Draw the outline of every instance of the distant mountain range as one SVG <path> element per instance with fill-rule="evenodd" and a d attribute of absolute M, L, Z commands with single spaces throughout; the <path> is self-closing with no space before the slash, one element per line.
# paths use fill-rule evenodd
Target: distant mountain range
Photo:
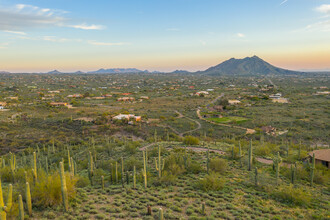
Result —
<path fill-rule="evenodd" d="M 269 74 L 278 75 L 290 75 L 301 74 L 309 72 L 316 73 L 312 71 L 294 71 L 280 68 L 272 65 L 267 62 L 256 56 L 251 57 L 247 57 L 243 59 L 238 59 L 232 58 L 218 65 L 211 67 L 204 71 L 191 72 L 184 70 L 176 70 L 167 74 L 198 74 L 215 76 L 220 75 L 271 75 Z M 103 68 L 96 71 L 91 71 L 86 74 L 108 74 L 141 73 L 152 73 L 156 74 L 165 72 L 156 71 L 150 72 L 147 70 L 141 70 L 134 68 L 119 68 L 103 69 Z M 54 70 L 47 73 L 48 74 L 59 74 L 64 73 L 57 70 Z M 86 72 L 78 71 L 71 74 L 85 74 Z M 0 72 L 1 73 L 10 73 L 4 71 Z"/>
<path fill-rule="evenodd" d="M 284 75 L 301 74 L 302 72 L 288 70 L 276 67 L 270 64 L 256 56 L 251 57 L 247 57 L 243 59 L 238 59 L 232 58 L 216 66 L 210 68 L 204 71 L 197 72 L 201 74 L 212 75 L 267 75 L 271 74 L 278 75 Z"/>
<path fill-rule="evenodd" d="M 89 73 L 95 74 L 100 73 L 104 74 L 107 73 L 140 73 L 145 72 L 147 71 L 143 71 L 135 68 L 115 68 L 111 69 L 100 69 L 96 71 L 86 72 Z"/>

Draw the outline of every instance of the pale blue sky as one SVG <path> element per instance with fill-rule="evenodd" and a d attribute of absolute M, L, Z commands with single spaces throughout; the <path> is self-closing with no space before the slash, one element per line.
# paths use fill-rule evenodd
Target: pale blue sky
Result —
<path fill-rule="evenodd" d="M 86 71 L 100 68 L 133 67 L 143 69 L 168 71 L 177 69 L 202 70 L 232 57 L 241 57 L 257 55 L 276 65 L 291 69 L 317 69 L 330 68 L 330 0 L 168 0 L 97 0 L 91 1 L 79 0 L 0 0 L 0 70 L 20 71 L 45 71 L 55 69 L 66 71 L 82 70 Z"/>

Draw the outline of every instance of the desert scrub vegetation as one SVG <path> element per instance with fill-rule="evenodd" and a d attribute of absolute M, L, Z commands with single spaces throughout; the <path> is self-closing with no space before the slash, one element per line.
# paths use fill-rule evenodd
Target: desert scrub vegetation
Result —
<path fill-rule="evenodd" d="M 3 181 L 4 201 L 7 202 L 9 184 L 12 184 L 13 190 L 12 204 L 7 215 L 8 220 L 17 218 L 23 210 L 26 217 L 34 218 L 65 219 L 158 219 L 161 207 L 165 219 L 186 218 L 190 219 L 255 218 L 259 216 L 270 219 L 302 216 L 306 219 L 317 218 L 327 213 L 329 195 L 327 181 L 319 181 L 318 179 L 326 180 L 329 171 L 322 167 L 297 163 L 295 169 L 289 168 L 278 162 L 280 167 L 277 178 L 276 167 L 259 163 L 253 150 L 259 147 L 246 140 L 233 140 L 216 143 L 205 142 L 191 149 L 181 142 L 156 142 L 145 148 L 146 144 L 128 139 L 107 138 L 103 139 L 91 137 L 82 143 L 59 145 L 61 144 L 39 145 L 34 148 L 28 148 L 24 151 L 2 156 L 0 172 Z M 222 147 L 227 153 L 220 154 L 217 150 Z M 23 209 L 20 208 L 19 194 L 22 198 Z M 310 185 L 310 175 L 313 174 L 313 186 Z M 293 172 L 296 180 L 292 183 Z M 248 172 L 249 165 L 253 168 Z"/>

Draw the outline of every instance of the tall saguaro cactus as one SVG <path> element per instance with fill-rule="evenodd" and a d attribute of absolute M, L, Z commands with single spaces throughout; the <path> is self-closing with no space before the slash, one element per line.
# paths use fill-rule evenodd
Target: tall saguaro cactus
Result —
<path fill-rule="evenodd" d="M 33 152 L 33 167 L 32 172 L 33 170 L 33 175 L 35 182 L 37 179 L 37 159 L 36 152 Z"/>
<path fill-rule="evenodd" d="M 64 171 L 64 167 L 63 162 L 60 162 L 60 171 L 61 187 L 62 195 L 63 205 L 66 212 L 68 211 L 68 195 L 67 191 L 65 175 Z"/>
<path fill-rule="evenodd" d="M 133 171 L 133 188 L 136 189 L 136 166 L 134 166 Z"/>
<path fill-rule="evenodd" d="M 121 182 L 123 186 L 124 184 L 124 161 L 122 156 L 121 158 Z"/>
<path fill-rule="evenodd" d="M 210 164 L 209 153 L 209 148 L 208 146 L 207 153 L 207 174 L 209 174 L 209 169 L 210 165 L 208 164 Z"/>
<path fill-rule="evenodd" d="M 255 185 L 258 186 L 258 170 L 256 166 L 255 169 Z"/>
<path fill-rule="evenodd" d="M 3 198 L 3 193 L 1 183 L 1 179 L 0 181 L 0 219 L 2 220 L 6 220 L 6 216 L 7 214 L 10 210 L 12 206 L 12 184 L 9 184 L 8 189 L 7 203 L 6 206 L 5 206 Z"/>
<path fill-rule="evenodd" d="M 165 162 L 164 158 L 162 161 L 161 156 L 161 152 L 160 145 L 158 145 L 158 163 L 155 157 L 155 165 L 156 169 L 158 172 L 158 177 L 161 178 L 162 170 L 164 170 Z"/>
<path fill-rule="evenodd" d="M 31 198 L 30 187 L 28 182 L 26 182 L 26 191 L 25 189 L 26 193 L 25 191 L 26 194 L 26 198 L 27 208 L 29 216 L 32 216 L 32 205 Z"/>
<path fill-rule="evenodd" d="M 310 185 L 313 186 L 314 175 L 315 165 L 315 155 L 313 152 L 312 163 L 310 166 Z"/>
<path fill-rule="evenodd" d="M 89 173 L 89 178 L 92 186 L 93 184 L 93 180 L 94 168 L 93 161 L 93 157 L 90 151 L 89 153 L 89 162 L 88 167 L 89 165 L 88 169 L 89 169 L 88 175 Z"/>
<path fill-rule="evenodd" d="M 141 153 L 143 153 L 143 159 L 144 167 L 142 172 L 144 179 L 144 185 L 146 189 L 147 187 L 147 164 L 146 166 L 147 162 L 147 155 L 146 151 Z"/>
<path fill-rule="evenodd" d="M 251 171 L 252 169 L 252 160 L 253 154 L 252 143 L 252 139 L 250 139 L 250 142 L 248 154 L 248 170 Z"/>
<path fill-rule="evenodd" d="M 276 174 L 276 182 L 278 185 L 279 177 L 280 165 L 282 161 L 281 157 L 280 156 L 279 151 L 277 154 L 277 157 L 273 159 L 273 163 L 275 168 Z"/>
<path fill-rule="evenodd" d="M 243 157 L 241 148 L 241 144 L 239 140 L 239 154 L 240 164 L 241 168 L 243 166 L 242 161 L 242 157 Z"/>
<path fill-rule="evenodd" d="M 19 206 L 19 220 L 24 220 L 24 209 L 22 197 L 20 194 L 18 198 Z"/>

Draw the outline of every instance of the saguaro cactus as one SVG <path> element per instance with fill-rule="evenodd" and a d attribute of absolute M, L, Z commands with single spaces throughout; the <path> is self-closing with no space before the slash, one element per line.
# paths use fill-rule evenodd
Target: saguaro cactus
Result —
<path fill-rule="evenodd" d="M 161 208 L 159 208 L 159 220 L 163 220 L 164 219 L 163 214 L 163 209 Z"/>
<path fill-rule="evenodd" d="M 116 160 L 115 165 L 115 180 L 117 184 L 118 182 L 118 165 Z"/>
<path fill-rule="evenodd" d="M 205 209 L 205 201 L 204 203 L 203 201 L 202 206 L 201 214 L 204 215 L 206 214 Z"/>
<path fill-rule="evenodd" d="M 165 162 L 164 158 L 162 161 L 161 156 L 161 152 L 160 145 L 158 145 L 158 164 L 156 158 L 155 159 L 155 165 L 156 169 L 158 172 L 158 177 L 161 178 L 161 175 L 163 169 L 164 171 Z"/>
<path fill-rule="evenodd" d="M 104 190 L 104 176 L 101 176 L 101 180 L 102 190 Z"/>
<path fill-rule="evenodd" d="M 28 182 L 26 182 L 26 198 L 27 208 L 29 216 L 32 216 L 32 205 L 31 198 L 30 187 Z"/>
<path fill-rule="evenodd" d="M 144 167 L 142 172 L 144 179 L 144 185 L 146 189 L 147 187 L 147 169 L 146 162 L 147 164 L 146 156 L 147 158 L 146 152 L 147 151 L 141 153 L 143 153 L 143 159 Z"/>
<path fill-rule="evenodd" d="M 7 203 L 6 206 L 5 206 L 3 198 L 3 193 L 1 183 L 1 179 L 0 181 L 0 219 L 2 220 L 6 220 L 6 216 L 9 211 L 10 211 L 12 204 L 12 184 L 9 184 L 8 189 Z"/>
<path fill-rule="evenodd" d="M 33 170 L 33 175 L 35 182 L 37 179 L 37 159 L 36 152 L 33 152 L 33 167 L 32 172 Z"/>
<path fill-rule="evenodd" d="M 255 169 L 255 185 L 258 186 L 258 170 L 256 166 Z"/>
<path fill-rule="evenodd" d="M 65 175 L 64 171 L 64 167 L 63 162 L 60 162 L 60 171 L 61 187 L 62 195 L 63 205 L 66 212 L 68 211 L 68 197 L 66 183 Z"/>
<path fill-rule="evenodd" d="M 88 163 L 89 167 L 89 173 L 88 171 L 90 181 L 91 183 L 91 185 L 93 185 L 93 181 L 94 169 L 93 158 L 91 152 L 89 152 L 89 165 Z"/>
<path fill-rule="evenodd" d="M 242 161 L 242 157 L 243 157 L 241 149 L 241 144 L 239 140 L 239 154 L 240 164 L 241 168 L 243 166 Z"/>
<path fill-rule="evenodd" d="M 209 165 L 210 161 L 209 156 L 209 148 L 208 146 L 207 153 L 207 174 L 209 174 Z"/>
<path fill-rule="evenodd" d="M 133 171 L 133 188 L 136 189 L 136 166 L 134 166 Z"/>
<path fill-rule="evenodd" d="M 18 198 L 19 206 L 19 218 L 20 220 L 24 220 L 24 209 L 22 197 L 20 194 Z"/>
<path fill-rule="evenodd" d="M 295 171 L 296 165 L 295 163 L 295 167 L 295 169 L 291 163 L 291 183 L 294 184 L 295 183 L 296 173 L 295 174 L 296 170 Z"/>
<path fill-rule="evenodd" d="M 277 154 L 277 157 L 273 159 L 273 163 L 275 168 L 276 174 L 276 182 L 278 185 L 279 177 L 280 165 L 282 161 L 281 157 L 280 156 L 279 151 Z"/>
<path fill-rule="evenodd" d="M 124 161 L 122 156 L 121 158 L 121 182 L 123 186 L 124 184 Z"/>
<path fill-rule="evenodd" d="M 252 145 L 252 141 L 250 138 L 250 143 L 248 153 L 248 170 L 251 171 L 252 169 L 252 162 L 253 152 Z"/>
<path fill-rule="evenodd" d="M 312 163 L 310 166 L 310 185 L 313 186 L 314 173 L 315 167 L 315 155 L 313 152 Z"/>

